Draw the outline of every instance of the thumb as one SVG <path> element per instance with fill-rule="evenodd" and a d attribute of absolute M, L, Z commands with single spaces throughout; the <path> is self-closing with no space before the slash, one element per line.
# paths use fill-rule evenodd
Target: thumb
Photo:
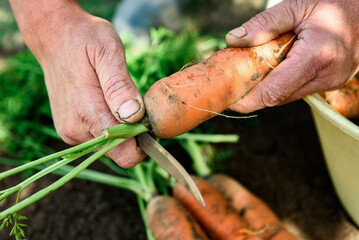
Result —
<path fill-rule="evenodd" d="M 134 83 L 130 77 L 127 68 L 124 50 L 120 41 L 118 38 L 118 41 L 110 47 L 104 48 L 101 55 L 101 59 L 99 59 L 98 64 L 95 68 L 104 94 L 105 99 L 114 116 L 122 123 L 133 123 L 137 122 L 143 118 L 145 113 L 144 103 L 140 94 Z"/>
<path fill-rule="evenodd" d="M 293 3 L 296 2 L 302 2 L 300 1 L 296 1 L 286 0 L 258 14 L 241 26 L 230 31 L 226 36 L 226 40 L 231 46 L 238 47 L 248 47 L 261 45 L 274 39 L 280 35 L 291 30 L 294 30 L 300 23 L 303 19 L 307 8 L 304 3 Z"/>

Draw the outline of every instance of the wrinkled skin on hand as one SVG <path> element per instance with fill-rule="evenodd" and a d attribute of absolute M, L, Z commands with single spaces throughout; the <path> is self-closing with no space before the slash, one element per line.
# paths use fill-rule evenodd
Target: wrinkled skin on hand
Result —
<path fill-rule="evenodd" d="M 275 38 L 281 34 L 293 30 L 297 35 L 297 39 L 293 47 L 288 54 L 286 59 L 272 71 L 245 97 L 229 108 L 232 110 L 242 112 L 251 112 L 263 108 L 287 103 L 301 98 L 312 93 L 335 89 L 345 84 L 359 69 L 359 0 L 285 0 L 278 4 L 257 15 L 241 26 L 229 32 L 226 37 L 227 42 L 234 47 L 246 47 L 260 45 Z"/>
<path fill-rule="evenodd" d="M 67 144 L 75 145 L 87 141 L 100 135 L 102 129 L 116 125 L 122 120 L 133 123 L 139 121 L 144 115 L 144 107 L 141 96 L 130 78 L 127 68 L 123 46 L 118 35 L 109 22 L 88 14 L 74 1 L 64 1 L 62 5 L 43 18 L 39 19 L 32 28 L 21 29 L 27 44 L 34 54 L 41 65 L 45 75 L 45 80 L 48 91 L 55 126 L 58 133 Z M 135 139 L 129 139 L 107 154 L 119 165 L 125 168 L 132 167 L 142 160 L 145 155 L 136 147 Z M 127 107 L 119 109 L 121 105 Z"/>

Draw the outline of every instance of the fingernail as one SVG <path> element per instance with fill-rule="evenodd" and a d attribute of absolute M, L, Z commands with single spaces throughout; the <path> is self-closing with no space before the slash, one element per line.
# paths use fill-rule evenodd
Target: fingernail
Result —
<path fill-rule="evenodd" d="M 241 26 L 241 27 L 236 28 L 232 30 L 227 34 L 229 34 L 237 38 L 241 38 L 247 35 L 247 32 L 245 28 Z"/>
<path fill-rule="evenodd" d="M 141 107 L 139 102 L 135 99 L 130 99 L 121 104 L 121 105 L 118 109 L 117 113 L 120 119 L 128 119 L 139 111 Z"/>

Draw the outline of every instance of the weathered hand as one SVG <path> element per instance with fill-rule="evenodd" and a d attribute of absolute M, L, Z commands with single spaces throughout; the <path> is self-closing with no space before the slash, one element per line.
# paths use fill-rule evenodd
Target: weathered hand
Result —
<path fill-rule="evenodd" d="M 275 38 L 279 35 L 291 30 L 297 34 L 297 39 L 293 47 L 288 54 L 286 59 L 272 71 L 247 95 L 229 108 L 235 111 L 244 112 L 251 112 L 266 107 L 287 103 L 301 98 L 311 93 L 334 89 L 339 87 L 346 83 L 359 69 L 359 4 L 357 0 L 284 0 L 284 1 L 257 15 L 240 27 L 229 32 L 226 37 L 227 42 L 234 47 L 248 47 L 262 44 Z"/>
<path fill-rule="evenodd" d="M 30 28 L 24 28 L 22 32 L 27 43 L 41 65 L 45 75 L 45 80 L 50 100 L 54 122 L 58 133 L 65 142 L 72 145 L 78 144 L 91 139 L 100 135 L 102 129 L 118 124 L 122 121 L 133 123 L 143 118 L 145 110 L 141 96 L 131 79 L 127 70 L 124 50 L 119 37 L 109 22 L 88 14 L 74 1 L 64 1 L 60 6 L 36 21 L 34 26 Z M 119 165 L 126 168 L 134 166 L 143 158 L 142 152 L 137 149 L 134 139 L 129 139 L 107 154 Z"/>

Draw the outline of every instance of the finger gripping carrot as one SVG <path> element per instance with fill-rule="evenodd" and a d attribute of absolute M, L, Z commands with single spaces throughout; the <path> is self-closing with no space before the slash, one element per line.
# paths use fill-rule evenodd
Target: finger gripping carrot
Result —
<path fill-rule="evenodd" d="M 258 240 L 255 234 L 251 233 L 247 223 L 237 214 L 233 210 L 227 203 L 224 197 L 211 185 L 203 179 L 193 178 L 203 197 L 207 207 L 204 207 L 187 191 L 181 185 L 177 184 L 173 191 L 174 197 L 186 207 L 197 220 L 212 239 L 223 240 Z"/>
<path fill-rule="evenodd" d="M 279 219 L 269 207 L 260 199 L 254 195 L 238 182 L 234 179 L 224 174 L 214 174 L 209 177 L 208 180 L 226 199 L 233 208 L 242 216 L 244 220 L 248 222 L 251 229 L 257 232 L 262 239 L 281 240 L 297 240 L 297 238 L 287 231 L 281 224 Z"/>
<path fill-rule="evenodd" d="M 179 239 L 194 240 L 207 240 L 208 238 L 202 229 L 194 218 L 177 200 L 172 197 L 168 196 L 158 196 L 153 199 L 150 202 L 147 206 L 146 212 L 150 227 L 154 236 L 158 240 L 175 240 Z"/>
<path fill-rule="evenodd" d="M 269 71 L 280 63 L 293 43 L 294 35 L 291 33 L 287 33 L 268 43 L 257 47 L 249 48 L 228 48 L 220 50 L 207 59 L 201 62 L 160 80 L 153 85 L 144 96 L 144 101 L 149 122 L 155 135 L 161 138 L 168 138 L 182 134 L 192 129 L 201 123 L 221 113 L 249 92 L 256 84 L 262 80 Z"/>

